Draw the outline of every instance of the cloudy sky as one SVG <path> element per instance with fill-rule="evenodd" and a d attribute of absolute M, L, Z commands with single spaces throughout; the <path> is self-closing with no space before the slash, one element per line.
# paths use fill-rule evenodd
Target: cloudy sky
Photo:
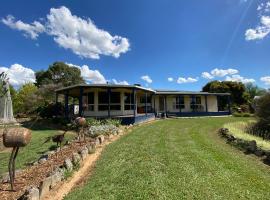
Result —
<path fill-rule="evenodd" d="M 206 0 L 202 1 L 194 0 L 185 1 L 173 0 L 146 0 L 129 1 L 123 0 L 107 1 L 103 0 L 79 1 L 24 1 L 2 0 L 0 8 L 0 72 L 4 71 L 8 74 L 11 84 L 18 88 L 24 83 L 35 81 L 34 72 L 46 68 L 55 61 L 62 61 L 79 68 L 84 79 L 89 83 L 97 83 L 130 84 L 139 83 L 147 87 L 162 89 L 200 90 L 202 86 L 210 80 L 223 80 L 240 81 L 246 83 L 251 82 L 265 88 L 270 88 L 270 0 Z"/>

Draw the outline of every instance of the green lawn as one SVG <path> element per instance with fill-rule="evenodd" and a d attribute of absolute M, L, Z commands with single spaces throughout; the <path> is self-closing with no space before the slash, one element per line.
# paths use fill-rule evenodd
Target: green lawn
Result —
<path fill-rule="evenodd" d="M 54 143 L 50 141 L 50 142 L 43 144 L 47 136 L 48 137 L 57 134 L 59 134 L 58 130 L 52 129 L 48 127 L 44 126 L 36 126 L 32 131 L 32 138 L 30 143 L 26 147 L 20 148 L 16 161 L 16 169 L 21 169 L 26 167 L 28 163 L 29 163 L 38 159 L 43 153 L 47 151 L 51 148 L 54 147 Z M 4 152 L 0 152 L 0 175 L 8 171 L 8 165 L 10 154 L 11 153 L 6 151 Z M 70 135 L 66 137 L 68 138 L 73 137 Z"/>
<path fill-rule="evenodd" d="M 66 197 L 65 200 L 78 199 L 270 199 L 270 167 L 265 165 L 254 156 L 246 155 L 227 144 L 220 138 L 216 132 L 225 123 L 236 121 L 244 121 L 248 119 L 227 117 L 227 118 L 174 119 L 158 121 L 151 124 L 144 125 L 137 127 L 129 134 L 124 136 L 117 141 L 107 146 L 101 157 L 98 161 L 91 177 L 83 187 L 77 188 Z"/>

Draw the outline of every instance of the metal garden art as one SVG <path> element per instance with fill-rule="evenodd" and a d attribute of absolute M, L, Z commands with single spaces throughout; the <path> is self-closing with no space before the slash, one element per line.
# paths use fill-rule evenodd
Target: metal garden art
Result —
<path fill-rule="evenodd" d="M 15 161 L 20 147 L 24 147 L 25 146 L 30 142 L 31 138 L 31 131 L 25 128 L 6 128 L 7 124 L 15 123 L 16 121 L 13 115 L 13 110 L 11 97 L 9 88 L 9 84 L 7 76 L 3 71 L 0 75 L 0 124 L 3 124 L 5 128 L 3 134 L 3 143 L 5 147 L 9 148 L 13 148 L 12 151 L 10 158 L 8 167 L 9 171 L 10 182 L 11 186 L 11 190 L 14 190 L 15 170 Z"/>
<path fill-rule="evenodd" d="M 75 120 L 75 124 L 77 128 L 77 130 L 79 142 L 81 142 L 81 138 L 83 137 L 84 138 L 84 142 L 86 141 L 85 136 L 85 130 L 87 127 L 87 122 L 85 118 L 81 117 L 77 117 Z"/>
<path fill-rule="evenodd" d="M 4 146 L 8 148 L 13 148 L 12 151 L 10 158 L 8 167 L 9 169 L 9 173 L 11 188 L 11 190 L 14 190 L 15 170 L 15 161 L 20 147 L 24 147 L 25 146 L 30 142 L 31 138 L 31 133 L 29 129 L 23 128 L 10 128 L 4 130 L 3 139 Z"/>

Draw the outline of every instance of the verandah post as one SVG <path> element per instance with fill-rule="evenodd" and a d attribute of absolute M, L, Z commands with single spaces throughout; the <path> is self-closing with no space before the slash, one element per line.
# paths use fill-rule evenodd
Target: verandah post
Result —
<path fill-rule="evenodd" d="M 145 114 L 147 117 L 147 92 L 145 92 Z"/>
<path fill-rule="evenodd" d="M 208 108 L 207 95 L 205 95 L 205 110 L 208 114 Z"/>
<path fill-rule="evenodd" d="M 180 100 L 181 100 L 181 95 L 179 95 L 178 98 L 179 112 L 181 113 L 182 112 Z"/>
<path fill-rule="evenodd" d="M 83 87 L 80 87 L 79 98 L 79 116 L 82 116 L 83 112 Z"/>
<path fill-rule="evenodd" d="M 136 102 L 136 91 L 134 87 L 132 91 L 133 97 L 133 105 L 134 103 L 133 110 L 133 116 L 136 117 L 136 111 L 137 107 Z"/>
<path fill-rule="evenodd" d="M 166 94 L 164 98 L 165 104 L 165 117 L 167 117 L 167 98 Z"/>
<path fill-rule="evenodd" d="M 107 89 L 108 99 L 108 116 L 110 119 L 111 115 L 111 107 L 110 109 L 111 105 L 110 107 L 111 101 L 111 88 L 109 88 Z"/>
<path fill-rule="evenodd" d="M 69 104 L 68 100 L 69 102 L 69 98 L 68 94 L 69 96 L 69 92 L 67 89 L 65 92 L 65 118 L 68 118 L 69 111 L 68 102 Z"/>

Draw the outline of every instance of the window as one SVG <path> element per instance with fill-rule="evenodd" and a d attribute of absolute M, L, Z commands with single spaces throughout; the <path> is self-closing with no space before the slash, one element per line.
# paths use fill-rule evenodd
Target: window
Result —
<path fill-rule="evenodd" d="M 100 111 L 104 111 L 108 110 L 109 97 L 107 92 L 99 92 L 98 95 L 98 110 Z M 120 92 L 111 92 L 110 95 L 110 110 L 121 110 Z"/>
<path fill-rule="evenodd" d="M 199 111 L 203 110 L 203 106 L 201 104 L 201 97 L 199 96 L 195 96 L 197 97 L 192 97 L 190 103 L 190 108 L 195 111 Z"/>
<path fill-rule="evenodd" d="M 124 108 L 126 110 L 133 110 L 134 108 L 134 100 L 133 93 L 124 93 L 124 105 L 125 103 Z"/>
<path fill-rule="evenodd" d="M 180 96 L 175 98 L 175 102 L 173 104 L 173 109 L 184 109 L 185 107 L 184 100 L 184 96 Z"/>
<path fill-rule="evenodd" d="M 87 97 L 88 101 L 86 106 L 85 106 L 87 111 L 94 111 L 94 92 L 89 92 L 87 95 Z"/>
<path fill-rule="evenodd" d="M 110 110 L 121 110 L 121 99 L 120 101 L 121 97 L 120 92 L 111 92 L 110 95 Z"/>
<path fill-rule="evenodd" d="M 145 103 L 146 97 L 145 95 L 143 96 L 141 96 L 140 99 L 140 103 Z M 151 103 L 151 96 L 148 95 L 147 98 L 147 102 L 146 103 Z"/>

